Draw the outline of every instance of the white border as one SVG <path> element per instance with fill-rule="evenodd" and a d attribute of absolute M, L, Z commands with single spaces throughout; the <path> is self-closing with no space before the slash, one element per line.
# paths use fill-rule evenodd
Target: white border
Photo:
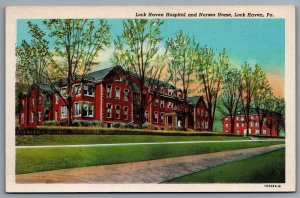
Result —
<path fill-rule="evenodd" d="M 296 139 L 295 118 L 295 90 L 295 6 L 283 6 L 278 6 L 100 6 L 50 6 L 46 7 L 34 6 L 6 7 L 6 58 L 5 62 L 6 66 L 6 72 L 5 76 L 6 80 L 5 92 L 6 96 L 6 118 L 5 122 L 6 126 L 6 191 L 9 192 L 263 192 L 286 191 L 295 191 L 296 180 L 295 159 L 296 161 L 295 144 Z M 15 137 L 14 133 L 15 129 L 15 68 L 16 19 L 53 18 L 135 18 L 135 12 L 174 12 L 201 12 L 222 12 L 231 13 L 238 12 L 273 13 L 276 18 L 285 18 L 285 89 L 286 111 L 286 183 L 281 185 L 281 188 L 267 188 L 262 184 L 15 184 Z"/>

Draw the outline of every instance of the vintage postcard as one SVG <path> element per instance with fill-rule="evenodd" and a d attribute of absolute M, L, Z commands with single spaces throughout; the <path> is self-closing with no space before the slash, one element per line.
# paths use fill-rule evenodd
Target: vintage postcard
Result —
<path fill-rule="evenodd" d="M 296 187 L 295 152 L 295 6 L 101 6 L 33 7 L 7 7 L 6 12 L 6 192 L 13 192 L 294 192 Z"/>

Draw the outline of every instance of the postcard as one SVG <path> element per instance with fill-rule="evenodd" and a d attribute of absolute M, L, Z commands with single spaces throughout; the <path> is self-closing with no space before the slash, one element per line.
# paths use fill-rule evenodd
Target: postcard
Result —
<path fill-rule="evenodd" d="M 296 184 L 295 85 L 295 6 L 263 6 L 254 6 L 51 6 L 6 7 L 6 192 L 294 192 Z"/>

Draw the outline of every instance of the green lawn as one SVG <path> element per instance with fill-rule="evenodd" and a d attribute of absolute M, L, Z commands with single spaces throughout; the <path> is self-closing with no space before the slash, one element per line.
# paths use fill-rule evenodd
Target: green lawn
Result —
<path fill-rule="evenodd" d="M 194 173 L 165 182 L 166 183 L 285 183 L 285 150 L 283 149 L 281 150 L 272 152 L 243 160 L 223 165 L 204 171 Z"/>
<path fill-rule="evenodd" d="M 264 146 L 278 144 L 282 144 L 282 142 L 226 142 L 222 143 L 204 143 L 161 145 L 142 145 L 120 146 L 90 147 L 66 148 L 44 148 L 16 149 L 16 174 L 35 172 L 41 171 L 61 169 L 76 167 L 80 167 L 129 162 L 156 159 L 180 156 L 206 153 L 230 150 L 242 149 L 246 148 Z"/>
<path fill-rule="evenodd" d="M 90 144 L 97 144 L 120 143 L 126 143 L 149 142 L 163 142 L 184 141 L 195 141 L 199 140 L 203 141 L 212 140 L 239 140 L 248 139 L 240 136 L 165 136 L 143 135 L 38 135 L 34 136 L 30 135 L 26 135 L 24 136 L 16 136 L 16 143 L 18 146 L 22 146 L 26 145 L 30 146 L 37 145 L 67 145 Z"/>

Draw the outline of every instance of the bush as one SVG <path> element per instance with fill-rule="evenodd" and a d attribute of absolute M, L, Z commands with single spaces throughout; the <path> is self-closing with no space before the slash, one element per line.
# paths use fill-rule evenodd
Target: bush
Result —
<path fill-rule="evenodd" d="M 125 128 L 126 124 L 125 123 L 121 123 L 120 126 L 120 128 Z"/>
<path fill-rule="evenodd" d="M 120 128 L 121 124 L 122 123 L 114 122 L 112 124 L 113 129 L 114 128 Z"/>
<path fill-rule="evenodd" d="M 94 126 L 99 127 L 103 127 L 103 122 L 101 121 L 94 121 L 92 122 Z"/>
<path fill-rule="evenodd" d="M 137 125 L 136 125 L 132 122 L 125 124 L 124 128 L 132 129 L 137 128 Z"/>
<path fill-rule="evenodd" d="M 62 121 L 58 123 L 58 126 L 67 126 L 67 121 Z"/>
<path fill-rule="evenodd" d="M 58 121 L 52 120 L 50 121 L 44 121 L 43 124 L 45 126 L 58 126 Z"/>
<path fill-rule="evenodd" d="M 172 128 L 172 130 L 179 131 L 183 131 L 183 127 L 179 126 L 181 127 L 178 126 L 176 126 Z"/>
<path fill-rule="evenodd" d="M 143 129 L 150 129 L 151 125 L 147 122 L 145 122 L 142 126 Z"/>
<path fill-rule="evenodd" d="M 81 126 L 81 121 L 79 120 L 74 120 L 72 123 L 73 126 Z"/>

